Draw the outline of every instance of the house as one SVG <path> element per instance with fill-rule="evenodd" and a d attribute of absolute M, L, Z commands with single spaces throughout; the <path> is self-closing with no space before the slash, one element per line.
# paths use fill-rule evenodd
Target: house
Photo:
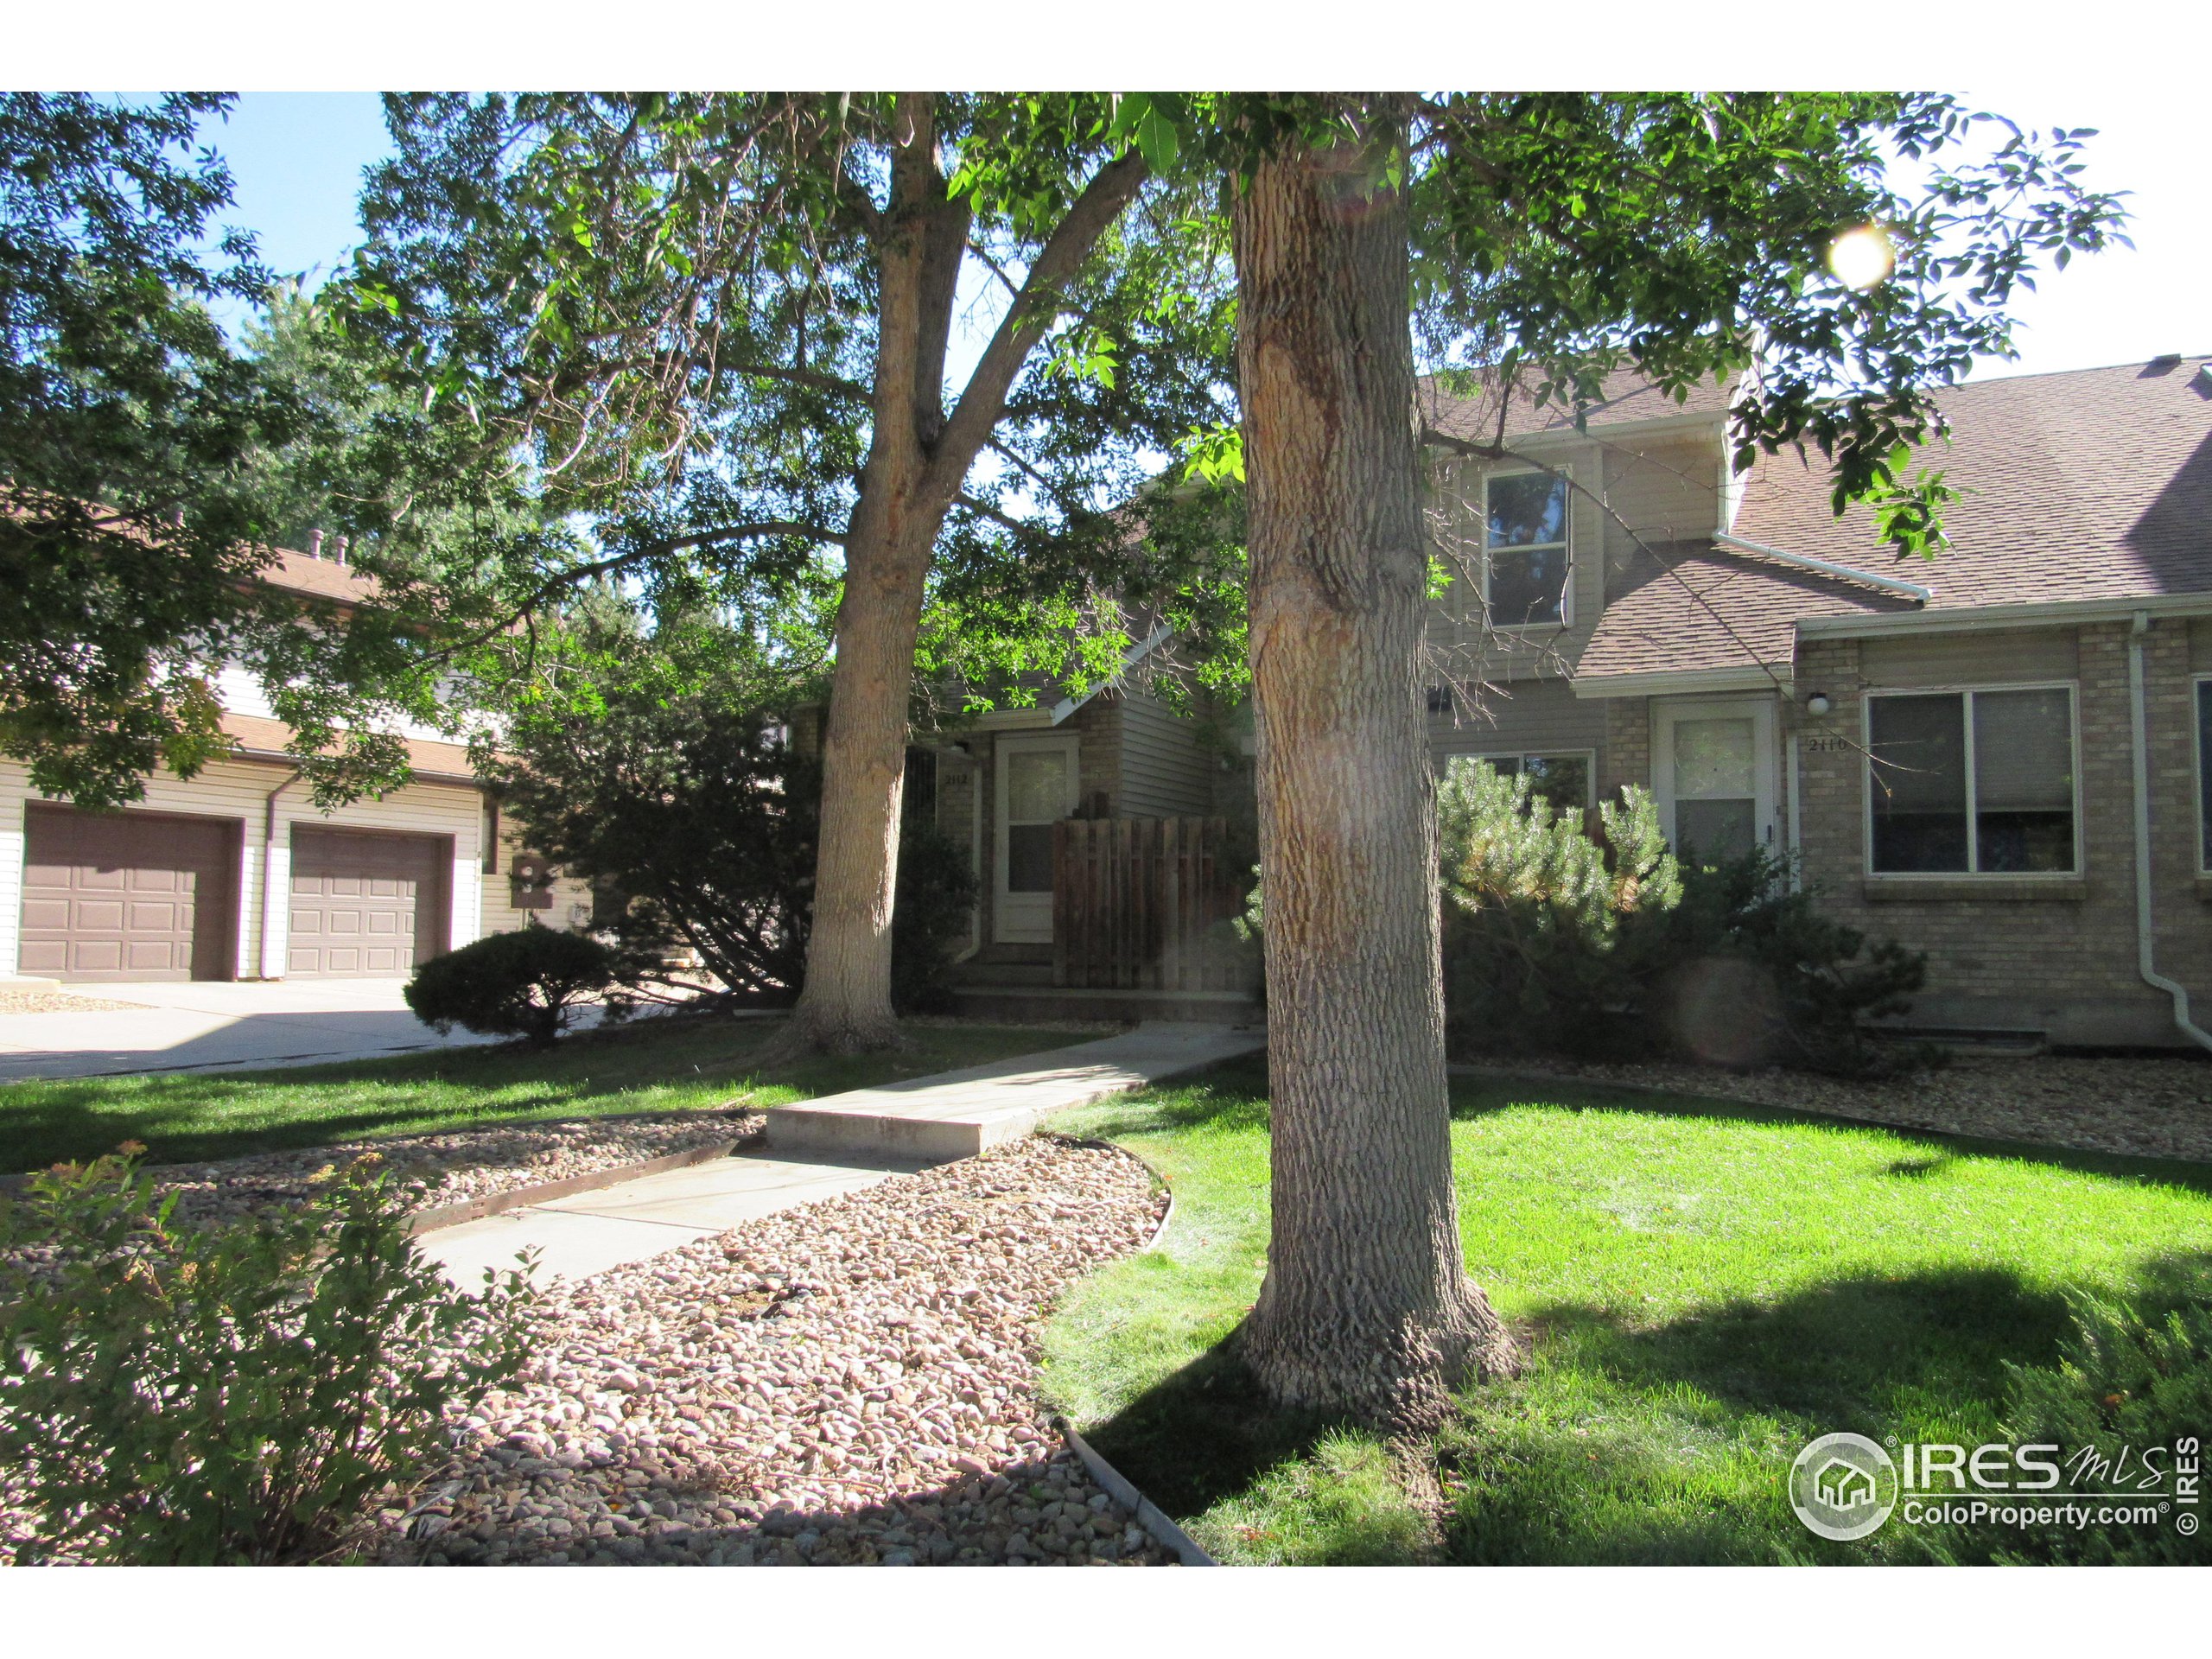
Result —
<path fill-rule="evenodd" d="M 187 780 L 165 771 L 149 778 L 143 800 L 118 812 L 90 813 L 41 798 L 21 764 L 0 759 L 0 982 L 17 976 L 67 982 L 404 977 L 428 957 L 536 918 L 563 926 L 589 920 L 589 892 L 523 849 L 460 746 L 426 728 L 404 729 L 415 776 L 404 788 L 325 813 L 310 802 L 283 747 L 288 735 L 249 675 L 232 669 L 218 683 L 234 751 Z M 261 579 L 293 593 L 343 605 L 369 598 L 370 583 L 340 559 L 283 550 Z"/>
<path fill-rule="evenodd" d="M 2080 1046 L 2212 1046 L 2186 997 L 2212 1020 L 2212 359 L 2171 357 L 2111 368 L 1974 381 L 1942 394 L 1954 437 L 1923 457 L 1962 493 L 1945 518 L 1951 545 L 1933 562 L 1895 560 L 1861 509 L 1835 518 L 1824 467 L 1786 454 L 1732 477 L 1724 439 L 1732 389 L 1713 385 L 1678 403 L 1649 385 L 1617 380 L 1581 419 L 1519 401 L 1503 411 L 1509 462 L 1446 459 L 1436 474 L 1440 541 L 1457 573 L 1428 618 L 1430 751 L 1440 767 L 1461 754 L 1529 772 L 1555 800 L 1586 807 L 1631 784 L 1649 789 L 1675 845 L 1718 855 L 1753 843 L 1790 855 L 1823 906 L 1850 925 L 1929 953 L 1929 977 L 1909 1024 Z M 1121 893 L 1147 894 L 1142 819 L 1250 820 L 1249 754 L 1169 712 L 1137 679 L 1133 677 L 1051 709 L 1001 711 L 937 750 L 937 822 L 971 842 L 986 889 L 967 974 L 994 1005 L 1096 984 L 1058 935 L 1075 919 L 1124 940 L 1108 984 L 1146 1013 L 1166 1013 L 1157 924 Z M 1501 429 L 1497 405 L 1424 390 L 1439 430 L 1486 441 Z M 1105 869 L 1057 868 L 1044 849 L 1122 845 Z"/>

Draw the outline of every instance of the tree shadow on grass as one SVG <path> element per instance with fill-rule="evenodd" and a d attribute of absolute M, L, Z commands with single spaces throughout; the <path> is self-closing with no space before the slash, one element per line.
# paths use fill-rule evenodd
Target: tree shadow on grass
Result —
<path fill-rule="evenodd" d="M 2002 1159 L 2151 1185 L 2180 1187 L 2212 1197 L 2212 1164 L 2060 1147 L 2044 1143 L 1964 1135 L 1793 1109 L 1691 1096 L 1649 1094 L 1575 1080 L 1531 1079 L 1527 1081 L 1453 1079 L 1450 1108 L 1454 1121 L 1471 1121 L 1527 1105 L 1580 1112 L 1653 1115 L 1740 1123 L 1799 1126 L 1849 1134 L 1876 1134 L 1923 1151 L 1919 1158 L 1898 1158 L 1887 1173 L 1902 1179 L 1929 1176 L 1961 1158 Z"/>
<path fill-rule="evenodd" d="M 1904 1275 L 1843 1277 L 1769 1305 L 1735 1300 L 1645 1327 L 1601 1307 L 1554 1305 L 1540 1317 L 1544 1335 L 1522 1379 L 1469 1392 L 1439 1448 L 1458 1499 L 1446 1534 L 1448 1556 L 1459 1564 L 1668 1564 L 1803 1560 L 1836 1563 L 1929 1560 L 1957 1543 L 1896 1522 L 1861 1544 L 1822 1541 L 1798 1524 L 1786 1497 L 1789 1465 L 1803 1445 L 1821 1433 L 1849 1430 L 1878 1440 L 1979 1442 L 2003 1439 L 2013 1368 L 2051 1365 L 2069 1325 L 2067 1298 L 1995 1269 L 1964 1268 Z M 2206 1294 L 2209 1256 L 2182 1254 L 2139 1262 L 2126 1294 L 2149 1318 Z"/>

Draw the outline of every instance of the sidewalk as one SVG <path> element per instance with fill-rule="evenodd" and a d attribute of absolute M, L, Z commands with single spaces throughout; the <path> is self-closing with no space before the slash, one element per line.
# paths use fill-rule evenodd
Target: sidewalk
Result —
<path fill-rule="evenodd" d="M 458 1029 L 445 1038 L 417 1020 L 404 1001 L 402 980 L 128 983 L 70 986 L 66 990 L 99 1001 L 130 1004 L 129 1007 L 9 1014 L 0 1017 L 0 1082 L 37 1077 L 62 1078 L 324 1064 L 428 1048 L 469 1046 L 486 1040 Z"/>
<path fill-rule="evenodd" d="M 458 1286 L 474 1289 L 486 1268 L 505 1268 L 528 1246 L 539 1249 L 538 1278 L 579 1278 L 661 1254 L 753 1219 L 855 1191 L 1027 1135 L 1052 1113 L 1191 1073 L 1265 1046 L 1262 1030 L 1162 1023 L 1075 1046 L 819 1099 L 769 1111 L 766 1152 L 745 1152 L 420 1235 L 419 1246 Z"/>

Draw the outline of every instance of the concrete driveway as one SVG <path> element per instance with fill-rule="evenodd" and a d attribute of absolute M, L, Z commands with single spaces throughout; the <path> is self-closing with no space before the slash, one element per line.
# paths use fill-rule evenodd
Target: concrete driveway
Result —
<path fill-rule="evenodd" d="M 330 982 L 110 983 L 62 988 L 60 995 L 86 997 L 86 1010 L 0 1014 L 0 1081 L 310 1065 L 490 1040 L 458 1029 L 444 1039 L 406 1008 L 397 979 Z M 129 1007 L 99 1007 L 102 1002 L 130 1004 Z"/>

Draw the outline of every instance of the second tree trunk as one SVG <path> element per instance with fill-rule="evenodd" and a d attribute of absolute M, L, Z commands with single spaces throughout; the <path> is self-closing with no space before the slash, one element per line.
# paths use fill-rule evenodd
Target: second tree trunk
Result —
<path fill-rule="evenodd" d="M 1236 191 L 1233 210 L 1249 517 L 1251 666 L 1255 719 L 1273 1124 L 1273 1236 L 1266 1283 L 1244 1331 L 1248 1363 L 1283 1404 L 1343 1407 L 1404 1427 L 1435 1421 L 1452 1380 L 1511 1369 L 1516 1348 L 1484 1296 L 1465 1277 L 1451 1167 L 1435 875 L 1436 837 L 1419 658 L 1427 568 L 1414 442 L 1406 207 L 1379 174 L 1395 136 L 1386 123 L 1369 150 L 1285 146 Z"/>

